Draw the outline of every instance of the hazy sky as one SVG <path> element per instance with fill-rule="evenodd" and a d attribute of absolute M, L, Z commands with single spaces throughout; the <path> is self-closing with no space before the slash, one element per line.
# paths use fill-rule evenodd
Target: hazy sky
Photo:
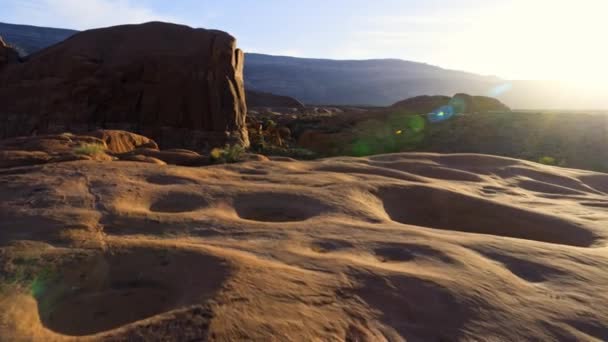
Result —
<path fill-rule="evenodd" d="M 45 0 L 2 0 L 0 21 L 6 22 L 79 29 L 158 20 L 177 22 L 197 27 L 214 28 L 227 31 L 238 38 L 239 46 L 246 51 L 285 55 L 342 59 L 397 58 L 423 62 L 449 68 L 494 75 L 511 79 L 556 79 L 574 81 L 592 82 L 603 87 L 608 77 L 608 0 L 335 0 Z"/>

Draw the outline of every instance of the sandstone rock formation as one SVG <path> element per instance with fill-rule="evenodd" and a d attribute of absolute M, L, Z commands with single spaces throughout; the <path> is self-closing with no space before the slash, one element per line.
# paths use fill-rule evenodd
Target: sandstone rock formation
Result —
<path fill-rule="evenodd" d="M 158 145 L 152 140 L 144 136 L 125 131 L 115 130 L 98 130 L 89 134 L 90 136 L 95 137 L 103 141 L 106 145 L 109 151 L 117 154 L 130 152 L 138 148 L 149 148 L 158 150 Z"/>
<path fill-rule="evenodd" d="M 46 132 L 88 131 L 98 128 L 118 128 L 141 133 L 154 139 L 163 147 L 182 147 L 201 150 L 207 147 L 229 143 L 249 144 L 245 126 L 246 107 L 243 83 L 243 52 L 236 48 L 236 39 L 223 31 L 196 29 L 180 25 L 153 22 L 139 25 L 127 25 L 86 31 L 31 56 L 27 62 L 7 67 L 0 73 L 0 138 Z"/>
<path fill-rule="evenodd" d="M 339 157 L 307 162 L 279 159 L 195 168 L 158 166 L 159 160 L 137 158 L 151 163 L 81 161 L 0 171 L 0 341 L 68 342 L 79 341 L 469 341 L 608 341 L 608 174 L 547 166 L 513 159 L 474 154 L 403 153 L 360 158 Z"/>
<path fill-rule="evenodd" d="M 41 164 L 80 160 L 111 160 L 111 157 L 106 154 L 107 146 L 103 140 L 90 136 L 78 136 L 67 133 L 55 135 L 45 135 L 30 137 L 20 137 L 3 140 L 0 140 L 0 169 L 5 168 L 35 165 Z M 94 155 L 90 155 L 77 153 L 77 149 L 82 145 L 99 145 L 101 153 Z"/>
<path fill-rule="evenodd" d="M 68 133 L 10 138 L 0 141 L 0 169 L 35 165 L 83 160 L 110 161 L 132 161 L 164 165 L 168 164 L 184 166 L 201 166 L 210 164 L 209 157 L 190 150 L 176 149 L 159 150 L 156 142 L 144 136 L 120 130 L 98 130 L 80 135 Z M 260 158 L 253 158 L 249 156 L 243 160 L 260 160 Z"/>

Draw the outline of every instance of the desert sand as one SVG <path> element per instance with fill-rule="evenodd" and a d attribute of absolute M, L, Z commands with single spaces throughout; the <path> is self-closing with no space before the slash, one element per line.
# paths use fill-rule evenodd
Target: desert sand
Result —
<path fill-rule="evenodd" d="M 0 341 L 61 341 L 65 340 L 118 341 L 228 341 L 241 340 L 274 341 L 608 341 L 608 174 L 553 167 L 508 158 L 468 154 L 449 155 L 405 153 L 359 158 L 342 157 L 305 162 L 285 158 L 205 167 L 186 167 L 122 161 L 73 161 L 0 170 Z"/>

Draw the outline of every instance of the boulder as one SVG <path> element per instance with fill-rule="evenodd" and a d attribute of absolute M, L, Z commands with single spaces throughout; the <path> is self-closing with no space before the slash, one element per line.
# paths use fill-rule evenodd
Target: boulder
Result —
<path fill-rule="evenodd" d="M 129 132 L 117 130 L 99 130 L 89 133 L 90 136 L 98 138 L 105 143 L 109 152 L 119 154 L 129 152 L 139 148 L 149 148 L 158 150 L 158 145 L 152 140 L 144 136 Z"/>
<path fill-rule="evenodd" d="M 223 31 L 190 28 L 186 26 L 156 22 L 138 25 L 126 25 L 85 31 L 33 55 L 26 62 L 5 66 L 0 73 L 0 137 L 69 131 L 82 132 L 102 128 L 126 129 L 149 136 L 165 148 L 178 147 L 201 150 L 214 146 L 222 146 L 227 143 L 249 145 L 245 125 L 246 107 L 243 83 L 243 52 L 236 48 L 236 39 Z"/>

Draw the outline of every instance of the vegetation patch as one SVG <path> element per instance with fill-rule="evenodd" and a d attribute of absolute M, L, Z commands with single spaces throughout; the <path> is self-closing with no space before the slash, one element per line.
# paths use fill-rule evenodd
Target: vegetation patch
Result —
<path fill-rule="evenodd" d="M 556 159 L 552 157 L 546 156 L 544 156 L 539 159 L 539 163 L 547 165 L 557 165 Z"/>
<path fill-rule="evenodd" d="M 210 152 L 210 158 L 211 162 L 220 164 L 223 163 L 235 163 L 241 161 L 243 153 L 246 151 L 241 145 L 236 144 L 234 145 L 227 145 L 223 148 L 215 148 Z"/>
<path fill-rule="evenodd" d="M 603 148 L 608 142 L 606 130 L 608 126 L 608 114 L 554 112 L 488 112 L 460 114 L 442 122 L 431 123 L 422 115 L 397 109 L 393 111 L 376 113 L 372 116 L 353 119 L 354 114 L 342 114 L 343 119 L 308 121 L 304 123 L 306 134 L 297 134 L 302 130 L 293 130 L 298 146 L 312 150 L 320 157 L 327 157 L 348 155 L 356 157 L 398 152 L 475 153 L 497 155 L 538 162 L 543 164 L 608 172 L 608 149 Z"/>
<path fill-rule="evenodd" d="M 86 143 L 74 148 L 74 153 L 81 155 L 86 155 L 93 156 L 98 154 L 105 153 L 106 149 L 102 144 L 88 143 Z"/>

